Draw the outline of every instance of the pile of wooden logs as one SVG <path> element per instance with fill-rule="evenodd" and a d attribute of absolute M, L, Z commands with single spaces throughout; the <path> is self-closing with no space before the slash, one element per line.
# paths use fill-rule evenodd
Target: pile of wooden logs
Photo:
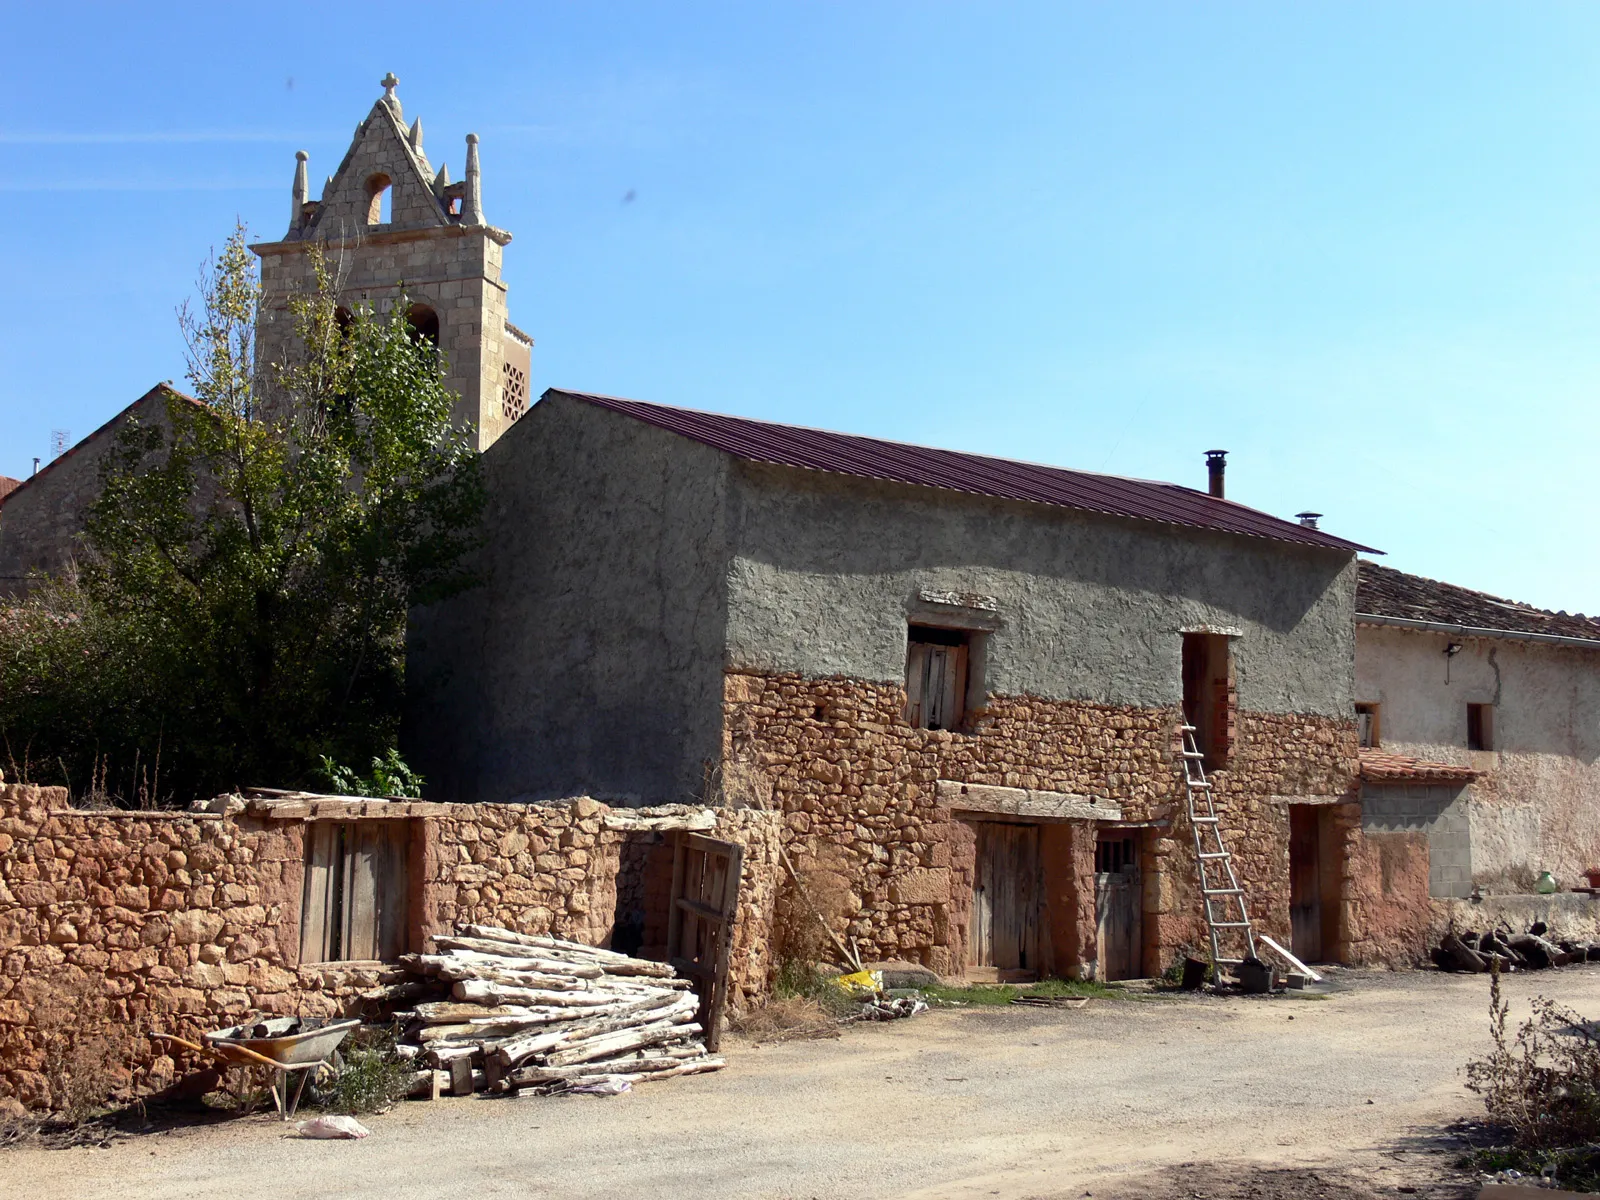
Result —
<path fill-rule="evenodd" d="M 1497 962 L 1502 970 L 1544 969 L 1589 961 L 1600 961 L 1600 944 L 1547 939 L 1548 927 L 1537 921 L 1525 933 L 1518 934 L 1503 930 L 1485 932 L 1447 933 L 1439 946 L 1431 951 L 1432 960 L 1441 970 L 1467 972 L 1488 972 Z"/>
<path fill-rule="evenodd" d="M 707 1052 L 696 1016 L 700 1001 L 668 965 L 555 938 L 521 934 L 491 926 L 465 925 L 454 935 L 433 935 L 434 953 L 405 955 L 399 962 L 407 977 L 387 987 L 382 998 L 408 1006 L 394 1015 L 403 1023 L 400 1052 L 430 1071 L 449 1072 L 450 1092 L 620 1090 L 624 1085 L 719 1069 L 725 1062 Z"/>

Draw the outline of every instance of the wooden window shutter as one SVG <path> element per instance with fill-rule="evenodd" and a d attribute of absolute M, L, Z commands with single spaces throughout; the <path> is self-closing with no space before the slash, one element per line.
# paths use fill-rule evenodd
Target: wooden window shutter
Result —
<path fill-rule="evenodd" d="M 907 671 L 907 697 L 906 720 L 914 728 L 926 727 L 926 699 L 928 694 L 929 656 L 930 646 L 919 642 L 911 642 L 908 646 Z"/>
<path fill-rule="evenodd" d="M 330 822 L 310 822 L 305 827 L 305 869 L 301 915 L 300 962 L 305 963 L 335 961 L 339 951 L 339 932 L 335 923 L 328 918 L 340 909 L 338 893 L 342 886 L 342 825 Z"/>
<path fill-rule="evenodd" d="M 928 647 L 929 668 L 928 693 L 930 700 L 927 728 L 947 730 L 959 728 L 962 717 L 966 686 L 967 664 L 967 649 L 965 645 Z"/>

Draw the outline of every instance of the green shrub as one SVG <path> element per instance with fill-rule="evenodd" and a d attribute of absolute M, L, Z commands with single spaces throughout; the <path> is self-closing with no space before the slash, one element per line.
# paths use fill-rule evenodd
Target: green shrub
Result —
<path fill-rule="evenodd" d="M 407 1095 L 414 1073 L 413 1067 L 396 1053 L 394 1034 L 386 1030 L 358 1029 L 346 1045 L 344 1060 L 330 1088 L 324 1090 L 322 1105 L 331 1111 L 356 1115 L 385 1111 Z"/>
<path fill-rule="evenodd" d="M 371 759 L 369 776 L 362 778 L 352 769 L 338 764 L 328 755 L 321 756 L 321 773 L 334 793 L 349 796 L 415 798 L 421 796 L 424 779 L 404 762 L 397 749 L 391 747 L 382 758 L 376 757 Z"/>

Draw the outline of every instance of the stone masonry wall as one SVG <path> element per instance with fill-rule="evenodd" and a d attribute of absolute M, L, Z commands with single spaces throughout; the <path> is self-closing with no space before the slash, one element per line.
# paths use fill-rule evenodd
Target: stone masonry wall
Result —
<path fill-rule="evenodd" d="M 425 935 L 465 922 L 491 923 L 606 945 L 615 915 L 622 845 L 636 834 L 593 799 L 549 806 L 476 806 L 337 801 L 273 803 L 231 801 L 216 813 L 89 812 L 66 809 L 65 790 L 0 784 L 0 1110 L 63 1104 L 63 1069 L 77 1045 L 105 1058 L 102 1075 L 122 1096 L 158 1092 L 197 1064 L 147 1037 L 158 1031 L 188 1038 L 260 1014 L 334 1015 L 359 1010 L 360 995 L 384 977 L 382 963 L 300 963 L 299 928 L 307 824 L 321 819 L 407 821 L 411 831 L 409 948 L 421 949 Z M 721 811 L 708 833 L 746 846 L 729 992 L 735 1006 L 764 993 L 777 859 L 777 816 L 753 811 Z"/>
<path fill-rule="evenodd" d="M 864 957 L 912 959 L 946 975 L 965 968 L 966 915 L 971 897 L 971 838 L 962 822 L 936 800 L 936 780 L 947 780 L 1090 795 L 1120 804 L 1124 821 L 1153 824 L 1146 864 L 1146 936 L 1166 960 L 1181 947 L 1199 945 L 1203 936 L 1192 849 L 1177 759 L 1179 714 L 1175 709 L 1122 707 L 1021 696 L 991 696 L 967 733 L 914 729 L 902 718 L 905 694 L 898 686 L 851 679 L 729 672 L 725 681 L 725 765 L 751 765 L 769 777 L 796 867 L 835 876 L 847 892 L 832 909 L 836 933 L 856 939 Z M 1357 760 L 1355 723 L 1319 716 L 1240 712 L 1228 766 L 1213 776 L 1228 844 L 1258 927 L 1286 942 L 1290 931 L 1287 799 L 1354 797 Z M 1076 948 L 1080 964 L 1055 964 L 1078 970 L 1095 959 L 1093 944 Z"/>

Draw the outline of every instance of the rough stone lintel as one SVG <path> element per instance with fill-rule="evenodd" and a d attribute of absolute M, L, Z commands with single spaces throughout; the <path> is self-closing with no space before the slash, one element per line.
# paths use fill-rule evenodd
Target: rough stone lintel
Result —
<path fill-rule="evenodd" d="M 1332 805 L 1349 803 L 1350 799 L 1349 794 L 1307 794 L 1305 795 L 1274 795 L 1267 797 L 1267 802 L 1276 805 Z"/>
<path fill-rule="evenodd" d="M 1122 809 L 1114 803 L 1076 794 L 939 780 L 936 785 L 937 800 L 955 811 L 1024 817 L 1032 821 L 1121 821 Z"/>

